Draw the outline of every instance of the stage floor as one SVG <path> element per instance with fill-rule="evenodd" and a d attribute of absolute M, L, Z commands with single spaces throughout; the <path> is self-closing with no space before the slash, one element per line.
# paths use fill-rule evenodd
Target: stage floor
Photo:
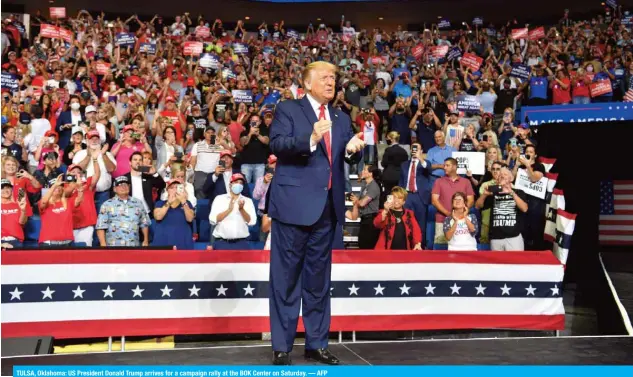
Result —
<path fill-rule="evenodd" d="M 329 345 L 332 351 L 344 365 L 497 365 L 515 365 L 538 364 L 550 365 L 627 364 L 633 363 L 633 336 L 589 336 L 588 337 L 526 338 L 406 341 L 335 343 Z M 2 357 L 1 375 L 11 375 L 13 365 L 269 365 L 271 357 L 271 350 L 269 345 L 223 346 L 203 348 L 175 349 L 156 351 L 137 351 L 48 355 L 29 357 Z M 297 345 L 292 354 L 293 364 L 298 365 L 315 365 L 302 359 L 303 346 Z"/>

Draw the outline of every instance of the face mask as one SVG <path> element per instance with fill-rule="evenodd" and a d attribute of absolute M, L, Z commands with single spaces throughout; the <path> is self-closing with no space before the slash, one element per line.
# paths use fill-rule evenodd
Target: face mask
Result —
<path fill-rule="evenodd" d="M 233 193 L 233 194 L 238 195 L 242 192 L 243 188 L 243 185 L 238 183 L 231 185 L 231 189 Z"/>
<path fill-rule="evenodd" d="M 49 143 L 52 144 L 55 142 L 55 137 L 49 137 L 48 140 Z"/>
<path fill-rule="evenodd" d="M 90 147 L 92 149 L 96 149 L 100 148 L 100 145 L 98 144 L 91 144 Z"/>
<path fill-rule="evenodd" d="M 74 110 L 79 110 L 80 108 L 80 104 L 76 102 L 75 102 L 71 104 L 71 109 Z"/>
<path fill-rule="evenodd" d="M 400 64 L 401 69 L 402 68 L 405 68 L 406 66 L 406 65 L 404 62 Z"/>
<path fill-rule="evenodd" d="M 593 72 L 593 66 L 588 66 L 586 69 L 587 72 Z"/>

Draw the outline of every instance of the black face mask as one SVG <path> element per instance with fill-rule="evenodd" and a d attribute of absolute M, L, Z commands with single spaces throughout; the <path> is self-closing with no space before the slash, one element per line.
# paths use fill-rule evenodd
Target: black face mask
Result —
<path fill-rule="evenodd" d="M 386 140 L 387 145 L 392 145 L 393 143 L 393 141 L 389 139 Z"/>

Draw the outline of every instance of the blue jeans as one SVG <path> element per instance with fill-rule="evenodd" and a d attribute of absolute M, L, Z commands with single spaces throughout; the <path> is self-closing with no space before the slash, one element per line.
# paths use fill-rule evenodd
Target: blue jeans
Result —
<path fill-rule="evenodd" d="M 257 179 L 265 175 L 265 164 L 241 164 L 241 172 L 245 177 L 246 181 L 245 184 L 252 183 L 256 183 Z"/>
<path fill-rule="evenodd" d="M 591 102 L 591 101 L 590 97 L 581 96 L 577 96 L 572 99 L 573 104 L 590 104 Z"/>

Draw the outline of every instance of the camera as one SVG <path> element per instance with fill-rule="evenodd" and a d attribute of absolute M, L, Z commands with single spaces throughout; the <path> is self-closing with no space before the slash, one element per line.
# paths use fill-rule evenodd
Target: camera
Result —
<path fill-rule="evenodd" d="M 488 191 L 489 191 L 494 194 L 497 194 L 501 192 L 501 186 L 499 185 L 490 185 L 492 186 L 488 186 Z"/>
<path fill-rule="evenodd" d="M 65 183 L 75 183 L 76 181 L 76 177 L 73 175 L 66 174 L 65 179 Z"/>

